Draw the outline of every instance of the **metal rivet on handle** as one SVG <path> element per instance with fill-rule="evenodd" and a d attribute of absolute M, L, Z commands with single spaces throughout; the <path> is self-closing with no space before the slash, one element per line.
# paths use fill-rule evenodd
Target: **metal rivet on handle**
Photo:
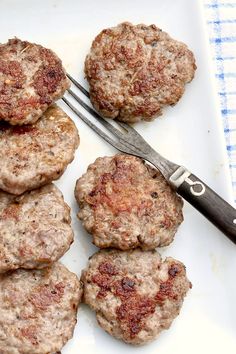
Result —
<path fill-rule="evenodd" d="M 195 196 L 200 196 L 204 194 L 206 190 L 205 186 L 202 182 L 198 181 L 193 181 L 189 178 L 186 178 L 185 181 L 191 186 L 190 189 L 191 193 Z M 194 187 L 200 187 L 199 190 L 200 191 L 196 191 Z"/>

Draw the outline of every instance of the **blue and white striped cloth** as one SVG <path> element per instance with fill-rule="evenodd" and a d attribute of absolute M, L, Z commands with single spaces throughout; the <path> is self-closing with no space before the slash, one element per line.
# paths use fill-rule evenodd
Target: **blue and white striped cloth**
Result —
<path fill-rule="evenodd" d="M 212 51 L 212 55 L 216 63 L 216 73 L 215 73 L 219 98 L 221 103 L 221 112 L 226 143 L 226 147 L 228 155 L 235 201 L 236 203 L 236 2 L 231 1 L 227 2 L 214 0 L 204 0 L 206 18 L 208 26 L 210 42 Z"/>

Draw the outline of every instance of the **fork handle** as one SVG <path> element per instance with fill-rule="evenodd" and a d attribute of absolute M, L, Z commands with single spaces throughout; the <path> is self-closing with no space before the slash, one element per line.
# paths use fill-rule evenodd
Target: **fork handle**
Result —
<path fill-rule="evenodd" d="M 170 178 L 170 183 L 176 190 L 179 195 L 180 195 L 192 205 L 210 221 L 229 238 L 232 242 L 236 244 L 236 210 L 196 176 L 181 166 L 177 170 Z"/>

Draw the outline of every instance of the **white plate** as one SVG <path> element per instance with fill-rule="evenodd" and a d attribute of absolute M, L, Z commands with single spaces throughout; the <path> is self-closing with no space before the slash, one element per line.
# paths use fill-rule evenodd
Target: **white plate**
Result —
<path fill-rule="evenodd" d="M 122 21 L 128 20 L 134 23 L 156 24 L 175 38 L 186 42 L 195 53 L 198 68 L 195 79 L 187 88 L 183 97 L 175 107 L 166 109 L 165 114 L 154 122 L 138 124 L 137 128 L 152 146 L 168 158 L 187 167 L 205 181 L 227 200 L 231 201 L 231 187 L 225 151 L 220 118 L 217 114 L 217 104 L 211 79 L 207 41 L 200 2 L 193 0 L 137 0 L 133 1 L 91 0 L 76 1 L 68 0 L 33 1 L 27 0 L 0 0 L 0 24 L 1 42 L 5 42 L 10 37 L 15 36 L 48 46 L 55 50 L 63 60 L 67 70 L 83 83 L 83 61 L 93 38 L 103 28 L 115 25 Z M 80 307 L 78 321 L 73 338 L 63 349 L 63 354 L 76 354 L 80 353 L 95 354 L 117 354 L 121 352 L 125 354 L 168 354 L 179 353 L 183 354 L 216 353 L 236 354 L 236 308 L 235 304 L 236 294 L 235 272 L 236 268 L 236 247 L 229 241 L 196 211 L 186 203 L 184 210 L 185 220 L 180 228 L 172 245 L 159 251 L 164 255 L 170 255 L 179 259 L 186 264 L 188 276 L 194 287 L 189 293 L 185 301 L 181 312 L 168 331 L 164 331 L 157 340 L 148 345 L 136 348 L 114 339 L 98 327 L 94 314 L 84 305 Z M 65 107 L 61 104 L 70 116 L 74 118 L 81 136 L 81 143 L 75 159 L 57 184 L 63 192 L 66 200 L 72 208 L 73 226 L 75 233 L 75 241 L 70 250 L 63 258 L 63 262 L 73 271 L 80 275 L 81 269 L 85 267 L 87 259 L 95 250 L 90 237 L 82 228 L 76 217 L 77 208 L 73 195 L 75 181 L 98 156 L 111 155 L 116 152 L 92 132 Z"/>

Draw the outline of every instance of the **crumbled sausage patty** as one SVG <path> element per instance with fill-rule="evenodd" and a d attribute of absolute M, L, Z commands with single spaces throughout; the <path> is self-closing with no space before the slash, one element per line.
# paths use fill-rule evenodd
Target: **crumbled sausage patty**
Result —
<path fill-rule="evenodd" d="M 184 43 L 174 40 L 166 33 L 154 25 L 148 26 L 141 24 L 135 26 L 127 22 L 124 22 L 115 27 L 103 30 L 95 39 L 92 44 L 91 50 L 86 58 L 85 65 L 85 73 L 90 86 L 90 94 L 92 103 L 95 107 L 103 116 L 129 122 L 135 122 L 140 120 L 151 121 L 157 116 L 161 115 L 163 107 L 174 104 L 180 99 L 184 92 L 185 84 L 189 82 L 193 79 L 196 66 L 193 54 Z"/>
<path fill-rule="evenodd" d="M 25 270 L 21 269 L 0 275 L 0 353 L 9 354 L 45 354 L 54 353 L 61 350 L 63 346 L 72 336 L 76 321 L 77 310 L 82 294 L 82 286 L 76 275 L 70 272 L 61 263 L 56 263 L 50 268 L 46 268 L 42 270 Z"/>
<path fill-rule="evenodd" d="M 80 207 L 78 215 L 87 231 L 92 234 L 94 244 L 101 248 L 112 247 L 124 250 L 140 247 L 145 250 L 167 245 L 171 243 L 175 233 L 179 225 L 183 219 L 182 210 L 183 202 L 169 186 L 159 171 L 155 170 L 138 158 L 128 155 L 119 154 L 112 157 L 107 157 L 99 158 L 92 164 L 88 168 L 87 172 L 76 182 L 75 195 Z"/>
<path fill-rule="evenodd" d="M 84 302 L 96 311 L 97 319 L 100 326 L 113 336 L 128 343 L 135 344 L 143 344 L 156 338 L 161 331 L 169 328 L 174 318 L 178 315 L 185 296 L 191 285 L 186 276 L 185 267 L 182 263 L 172 258 L 167 258 L 162 262 L 160 255 L 155 251 L 142 251 L 137 249 L 126 252 L 115 250 L 103 250 L 94 254 L 89 261 L 87 269 L 83 271 L 81 279 L 84 284 Z"/>
<path fill-rule="evenodd" d="M 7 121 L 14 125 L 21 125 L 36 122 L 46 109 L 56 100 L 62 97 L 65 91 L 69 86 L 69 82 L 66 76 L 66 73 L 62 66 L 61 61 L 53 51 L 45 48 L 40 45 L 35 44 L 15 38 L 8 41 L 8 43 L 0 45 L 0 119 Z"/>
<path fill-rule="evenodd" d="M 59 259 L 68 249 L 73 240 L 73 232 L 71 227 L 70 208 L 65 202 L 61 193 L 56 186 L 50 184 L 17 197 L 13 195 L 0 191 L 0 273 L 19 268 L 42 268 L 49 265 Z"/>
<path fill-rule="evenodd" d="M 16 126 L 11 126 L 5 122 L 0 122 L 0 189 L 10 193 L 19 195 L 27 190 L 34 189 L 59 178 L 62 174 L 69 163 L 73 160 L 75 151 L 79 144 L 78 132 L 74 123 L 65 113 L 62 109 L 55 105 L 52 105 L 37 122 L 32 125 Z"/>

